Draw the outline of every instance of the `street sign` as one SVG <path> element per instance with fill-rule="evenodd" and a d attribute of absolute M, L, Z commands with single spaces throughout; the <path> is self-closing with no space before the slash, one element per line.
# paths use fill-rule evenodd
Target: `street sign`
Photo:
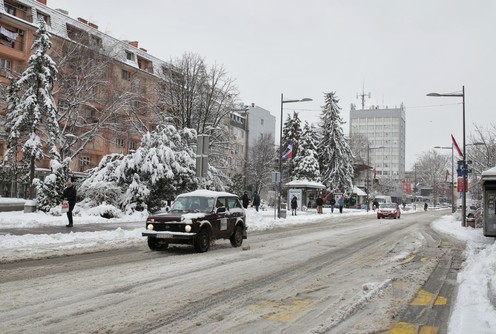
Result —
<path fill-rule="evenodd" d="M 280 182 L 280 173 L 278 172 L 272 172 L 272 181 L 273 183 L 277 183 Z"/>

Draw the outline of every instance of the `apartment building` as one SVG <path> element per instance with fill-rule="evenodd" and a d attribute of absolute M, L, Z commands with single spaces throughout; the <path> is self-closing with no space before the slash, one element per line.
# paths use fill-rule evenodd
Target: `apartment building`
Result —
<path fill-rule="evenodd" d="M 367 187 L 367 182 L 372 186 L 372 179 L 378 180 L 386 194 L 392 196 L 401 198 L 403 193 L 403 185 L 405 174 L 406 121 L 405 110 L 403 105 L 393 108 L 372 106 L 367 109 L 357 109 L 353 104 L 350 111 L 350 136 L 352 137 L 356 134 L 360 134 L 368 140 L 369 145 L 359 152 L 362 159 L 371 169 L 369 176 L 366 172 L 362 173 L 356 183 L 359 186 Z"/>

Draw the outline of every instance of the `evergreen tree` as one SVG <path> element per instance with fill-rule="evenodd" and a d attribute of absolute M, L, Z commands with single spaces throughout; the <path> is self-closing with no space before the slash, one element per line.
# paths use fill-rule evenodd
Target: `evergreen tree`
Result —
<path fill-rule="evenodd" d="M 241 197 L 245 190 L 244 183 L 244 176 L 241 174 L 236 174 L 231 178 L 228 188 L 227 186 L 227 191 L 231 193 L 236 194 L 240 197 Z"/>
<path fill-rule="evenodd" d="M 8 134 L 7 145 L 7 149 L 5 153 L 3 162 L 4 172 L 7 166 L 11 177 L 14 185 L 12 197 L 17 195 L 17 176 L 18 174 L 17 161 L 19 149 L 19 139 L 20 133 L 19 129 L 14 129 L 13 127 L 17 117 L 16 111 L 19 100 L 18 93 L 19 95 L 19 87 L 16 80 L 11 76 L 8 77 L 9 83 L 7 87 L 7 97 L 6 118 L 5 129 Z"/>
<path fill-rule="evenodd" d="M 321 115 L 321 139 L 318 145 L 320 168 L 322 175 L 322 181 L 332 190 L 338 188 L 343 192 L 352 188 L 352 179 L 354 171 L 352 163 L 353 161 L 353 154 L 343 132 L 342 126 L 345 122 L 341 119 L 340 112 L 340 108 L 338 105 L 339 100 L 335 97 L 335 92 L 325 94 L 325 103 Z"/>
<path fill-rule="evenodd" d="M 292 180 L 305 180 L 319 182 L 321 181 L 317 147 L 318 137 L 317 131 L 314 126 L 310 126 L 306 121 L 303 129 L 297 154 L 293 162 L 294 166 L 292 176 Z"/>
<path fill-rule="evenodd" d="M 35 183 L 37 187 L 37 208 L 42 211 L 48 212 L 55 206 L 61 202 L 61 195 L 69 178 L 69 159 L 65 159 L 63 163 L 58 163 L 56 159 L 51 161 L 51 167 L 52 173 L 45 177 L 43 182 L 39 181 Z"/>
<path fill-rule="evenodd" d="M 294 173 L 293 171 L 295 167 L 294 158 L 298 153 L 302 129 L 301 126 L 301 120 L 300 120 L 297 112 L 293 112 L 292 116 L 288 115 L 288 117 L 283 127 L 282 146 L 282 155 L 288 150 L 289 145 L 293 146 L 292 147 L 292 157 L 285 160 L 283 160 L 284 166 L 284 174 L 290 176 L 286 178 L 293 179 L 294 177 Z"/>
<path fill-rule="evenodd" d="M 51 46 L 50 36 L 46 28 L 45 22 L 41 22 L 32 46 L 32 54 L 28 61 L 28 66 L 17 82 L 18 87 L 24 90 L 14 111 L 14 115 L 10 116 L 16 121 L 12 124 L 11 130 L 18 139 L 25 138 L 22 146 L 23 160 L 24 166 L 28 167 L 29 173 L 26 177 L 32 185 L 34 178 L 35 163 L 43 158 L 44 154 L 41 134 L 46 143 L 51 160 L 61 161 L 57 146 L 60 142 L 59 134 L 60 132 L 57 120 L 57 112 L 53 97 L 54 78 L 57 72 L 56 65 L 47 53 Z M 31 188 L 30 199 L 34 196 Z"/>
<path fill-rule="evenodd" d="M 80 187 L 80 193 L 86 197 L 94 195 L 92 205 L 99 205 L 105 200 L 127 212 L 147 210 L 153 211 L 159 209 L 165 200 L 175 198 L 178 194 L 193 190 L 197 188 L 195 153 L 193 144 L 196 140 L 196 131 L 189 129 L 178 130 L 172 125 L 158 126 L 156 131 L 146 134 L 143 138 L 140 146 L 134 153 L 123 156 L 116 155 L 105 157 L 97 168 L 91 171 L 89 176 Z M 105 193 L 104 188 L 109 188 L 110 193 Z M 121 194 L 115 193 L 120 188 Z"/>

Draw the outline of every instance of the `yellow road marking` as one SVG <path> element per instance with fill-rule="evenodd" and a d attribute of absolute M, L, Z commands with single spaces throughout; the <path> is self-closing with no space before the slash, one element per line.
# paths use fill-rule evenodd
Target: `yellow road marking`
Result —
<path fill-rule="evenodd" d="M 417 334 L 415 333 L 422 334 L 437 334 L 438 332 L 438 327 L 429 326 L 425 326 L 403 322 L 399 322 L 395 324 L 395 326 L 388 332 L 391 334 Z M 418 333 L 417 329 L 419 329 Z"/>
<path fill-rule="evenodd" d="M 419 291 L 416 297 L 411 303 L 411 305 L 416 306 L 426 306 L 431 304 L 434 297 L 434 294 L 431 293 L 424 290 L 419 290 Z M 446 305 L 447 303 L 447 297 L 438 296 L 435 300 L 434 305 Z"/>
<path fill-rule="evenodd" d="M 294 319 L 311 305 L 312 301 L 310 300 L 294 300 L 289 303 L 282 302 L 278 303 L 271 301 L 263 301 L 257 304 L 248 305 L 248 309 L 254 312 L 261 313 L 266 319 L 276 321 L 290 321 Z"/>

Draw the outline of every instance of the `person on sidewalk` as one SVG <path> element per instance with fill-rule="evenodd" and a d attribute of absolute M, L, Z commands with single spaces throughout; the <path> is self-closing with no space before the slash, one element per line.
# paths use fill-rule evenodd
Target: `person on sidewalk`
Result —
<path fill-rule="evenodd" d="M 316 204 L 317 212 L 318 214 L 322 214 L 323 212 L 323 200 L 321 196 L 319 196 L 316 200 Z"/>
<path fill-rule="evenodd" d="M 67 201 L 69 205 L 69 209 L 67 213 L 68 221 L 70 222 L 65 226 L 68 227 L 73 227 L 73 219 L 72 212 L 76 203 L 77 192 L 74 186 L 73 185 L 72 181 L 69 180 L 67 183 L 62 195 L 62 199 Z"/>
<path fill-rule="evenodd" d="M 245 191 L 242 197 L 242 204 L 244 209 L 247 209 L 249 204 L 249 199 L 247 191 Z"/>
<path fill-rule="evenodd" d="M 259 209 L 259 208 L 261 200 L 260 197 L 256 191 L 255 190 L 252 203 L 258 213 Z"/>
<path fill-rule="evenodd" d="M 333 197 L 330 199 L 331 213 L 333 213 L 336 202 L 334 197 Z"/>
<path fill-rule="evenodd" d="M 297 209 L 297 198 L 294 194 L 293 197 L 291 201 L 292 216 L 293 215 L 297 216 L 296 215 Z"/>
<path fill-rule="evenodd" d="M 339 212 L 341 213 L 343 212 L 344 202 L 344 197 L 345 196 L 341 195 L 338 200 Z"/>

